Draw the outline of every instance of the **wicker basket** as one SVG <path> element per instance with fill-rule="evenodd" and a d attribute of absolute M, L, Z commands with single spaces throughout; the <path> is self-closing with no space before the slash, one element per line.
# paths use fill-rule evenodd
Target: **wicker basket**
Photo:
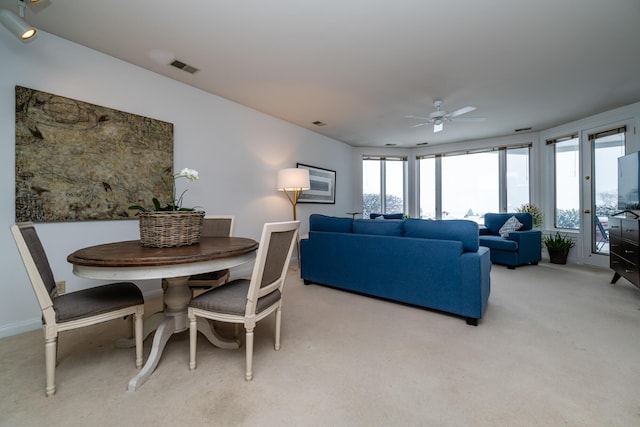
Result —
<path fill-rule="evenodd" d="M 155 211 L 151 212 L 142 212 L 139 214 L 140 222 L 140 239 L 143 246 L 155 248 L 184 246 L 199 243 L 203 221 L 205 213 L 201 211 Z"/>

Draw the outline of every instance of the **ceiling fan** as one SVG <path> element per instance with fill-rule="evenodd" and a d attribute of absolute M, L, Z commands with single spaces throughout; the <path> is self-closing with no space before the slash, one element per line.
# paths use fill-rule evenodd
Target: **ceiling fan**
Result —
<path fill-rule="evenodd" d="M 449 112 L 443 109 L 444 102 L 438 98 L 433 104 L 436 111 L 430 113 L 428 117 L 424 117 L 409 115 L 404 117 L 408 118 L 425 120 L 427 121 L 413 126 L 416 127 L 432 124 L 434 125 L 434 133 L 442 131 L 444 123 L 456 121 L 463 122 L 479 122 L 485 120 L 485 117 L 468 117 L 464 118 L 459 116 L 476 110 L 476 107 L 468 106 Z"/>

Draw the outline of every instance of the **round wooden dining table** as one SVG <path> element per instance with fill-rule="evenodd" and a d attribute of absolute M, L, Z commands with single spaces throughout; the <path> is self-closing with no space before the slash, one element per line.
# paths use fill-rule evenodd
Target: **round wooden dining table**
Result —
<path fill-rule="evenodd" d="M 172 334 L 188 330 L 187 309 L 192 293 L 188 286 L 188 280 L 191 275 L 226 269 L 254 260 L 258 242 L 251 239 L 239 237 L 201 237 L 200 243 L 194 245 L 168 248 L 153 248 L 143 247 L 139 240 L 117 242 L 98 245 L 77 250 L 67 257 L 67 261 L 73 264 L 73 273 L 79 277 L 114 281 L 129 281 L 153 279 L 166 279 L 167 286 L 163 294 L 165 310 L 144 318 L 144 340 L 155 330 L 155 334 L 148 359 L 137 375 L 129 381 L 128 390 L 134 391 L 144 383 L 156 368 L 167 342 Z M 212 325 L 205 319 L 198 318 L 198 330 L 213 344 L 222 348 L 238 348 L 239 344 L 236 340 L 225 339 L 218 335 Z M 119 346 L 134 346 L 133 340 L 121 340 Z"/>

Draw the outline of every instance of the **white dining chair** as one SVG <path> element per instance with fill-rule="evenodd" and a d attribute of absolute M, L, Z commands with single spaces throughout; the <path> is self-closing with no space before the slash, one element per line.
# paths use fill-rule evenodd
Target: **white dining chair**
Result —
<path fill-rule="evenodd" d="M 235 221 L 234 215 L 206 215 L 204 218 L 201 236 L 220 237 L 228 237 L 233 236 Z M 194 296 L 204 291 L 228 282 L 230 275 L 230 269 L 216 271 L 193 275 L 189 279 L 188 284 Z"/>
<path fill-rule="evenodd" d="M 142 292 L 134 283 L 124 282 L 109 284 L 58 295 L 56 284 L 45 252 L 32 222 L 12 224 L 10 228 L 42 312 L 43 328 L 45 339 L 46 395 L 50 396 L 56 393 L 55 373 L 57 354 L 57 340 L 59 332 L 80 328 L 132 315 L 134 316 L 134 327 L 136 354 L 136 367 L 141 368 L 143 360 L 143 325 L 144 303 Z"/>
<path fill-rule="evenodd" d="M 237 279 L 205 292 L 192 300 L 189 305 L 188 314 L 190 333 L 190 370 L 196 369 L 197 317 L 223 322 L 244 325 L 246 333 L 246 365 L 245 380 L 250 381 L 253 376 L 252 369 L 254 329 L 257 322 L 272 313 L 276 312 L 275 339 L 275 351 L 280 349 L 282 294 L 287 272 L 299 226 L 299 221 L 290 221 L 264 224 L 251 279 Z"/>

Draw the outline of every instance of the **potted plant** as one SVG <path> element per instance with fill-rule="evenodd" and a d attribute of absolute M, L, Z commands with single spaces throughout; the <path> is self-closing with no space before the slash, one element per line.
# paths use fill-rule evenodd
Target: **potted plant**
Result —
<path fill-rule="evenodd" d="M 155 248 L 184 246 L 199 243 L 205 212 L 197 211 L 193 208 L 186 208 L 182 206 L 183 199 L 186 189 L 176 198 L 176 179 L 185 178 L 190 181 L 199 180 L 199 174 L 195 169 L 184 168 L 177 174 L 171 176 L 171 183 L 162 176 L 162 180 L 171 190 L 172 199 L 164 206 L 155 196 L 152 200 L 154 209 L 150 210 L 140 205 L 132 205 L 129 209 L 141 211 L 137 214 L 140 220 L 140 238 L 142 246 Z"/>
<path fill-rule="evenodd" d="M 530 213 L 533 218 L 533 228 L 540 229 L 542 225 L 543 219 L 543 215 L 539 208 L 535 204 L 531 203 L 525 203 L 515 210 L 518 212 L 523 212 Z"/>
<path fill-rule="evenodd" d="M 558 264 L 566 264 L 568 255 L 570 249 L 575 246 L 575 242 L 565 234 L 563 235 L 558 232 L 543 237 L 543 245 L 547 248 L 551 263 Z"/>

